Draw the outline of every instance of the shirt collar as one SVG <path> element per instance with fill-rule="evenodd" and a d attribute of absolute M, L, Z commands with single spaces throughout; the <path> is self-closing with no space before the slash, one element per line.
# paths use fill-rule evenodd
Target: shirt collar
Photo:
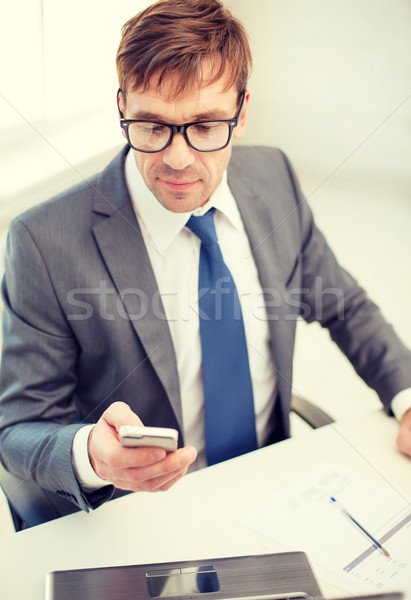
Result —
<path fill-rule="evenodd" d="M 136 164 L 133 152 L 129 151 L 125 163 L 125 177 L 134 210 L 142 228 L 143 236 L 148 238 L 162 256 L 182 230 L 190 217 L 192 213 L 175 213 L 164 208 L 161 204 L 147 187 Z M 200 216 L 206 213 L 210 208 L 214 207 L 224 215 L 236 229 L 242 230 L 242 221 L 235 200 L 227 183 L 227 172 L 225 171 L 220 183 L 206 204 L 193 212 L 194 216 Z"/>

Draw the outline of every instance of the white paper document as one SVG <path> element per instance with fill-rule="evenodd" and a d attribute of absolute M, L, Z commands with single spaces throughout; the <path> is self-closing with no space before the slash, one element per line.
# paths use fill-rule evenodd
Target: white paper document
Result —
<path fill-rule="evenodd" d="M 372 593 L 376 591 L 402 591 L 411 595 L 411 504 L 378 475 L 369 478 L 349 472 L 345 469 L 326 463 L 275 494 L 262 504 L 254 507 L 244 518 L 244 524 L 267 537 L 267 548 L 272 549 L 270 542 L 290 550 L 303 550 L 308 554 L 314 566 L 321 569 L 323 579 L 327 572 L 331 574 L 330 581 L 338 584 L 349 593 Z M 390 553 L 390 557 L 386 556 L 329 500 L 333 497 Z"/>

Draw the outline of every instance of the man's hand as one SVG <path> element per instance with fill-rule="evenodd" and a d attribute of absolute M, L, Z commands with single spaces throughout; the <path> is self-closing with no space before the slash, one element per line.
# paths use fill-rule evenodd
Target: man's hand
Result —
<path fill-rule="evenodd" d="M 401 420 L 400 425 L 399 433 L 397 439 L 397 444 L 400 451 L 405 454 L 411 457 L 411 409 L 408 409 L 404 414 Z"/>
<path fill-rule="evenodd" d="M 132 491 L 166 491 L 185 474 L 190 464 L 196 459 L 197 453 L 193 447 L 185 447 L 168 454 L 163 449 L 146 447 L 136 448 L 125 448 L 121 446 L 118 435 L 119 428 L 123 425 L 143 426 L 142 422 L 126 403 L 115 402 L 105 411 L 91 432 L 88 441 L 88 451 L 91 464 L 98 476 L 113 484 L 116 488 Z"/>

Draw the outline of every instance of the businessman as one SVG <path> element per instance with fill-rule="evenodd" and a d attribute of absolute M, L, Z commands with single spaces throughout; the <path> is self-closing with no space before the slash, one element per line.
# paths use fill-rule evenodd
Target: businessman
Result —
<path fill-rule="evenodd" d="M 250 97 L 247 82 L 252 60 L 245 29 L 218 0 L 161 0 L 126 23 L 117 55 L 119 120 L 127 145 L 100 175 L 23 214 L 11 223 L 2 291 L 4 303 L 3 352 L 1 367 L 0 458 L 6 469 L 22 477 L 33 477 L 44 489 L 56 492 L 85 511 L 126 490 L 167 490 L 190 469 L 205 467 L 288 437 L 296 319 L 321 322 L 361 376 L 377 392 L 388 414 L 394 413 L 399 422 L 399 450 L 411 456 L 411 354 L 355 280 L 341 268 L 316 225 L 286 156 L 279 149 L 231 146 L 244 134 Z M 180 449 L 167 455 L 161 448 L 122 448 L 117 433 L 123 424 L 174 427 L 179 431 Z"/>

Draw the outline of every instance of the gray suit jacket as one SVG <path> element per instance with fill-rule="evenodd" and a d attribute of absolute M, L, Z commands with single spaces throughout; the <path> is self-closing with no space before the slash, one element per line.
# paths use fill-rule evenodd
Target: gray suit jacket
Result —
<path fill-rule="evenodd" d="M 113 494 L 111 486 L 89 496 L 80 489 L 71 465 L 72 438 L 83 423 L 94 423 L 114 400 L 126 401 L 146 425 L 177 427 L 183 444 L 182 416 L 176 360 L 167 321 L 157 313 L 163 311 L 155 279 L 125 183 L 124 170 L 125 148 L 99 176 L 29 211 L 14 220 L 10 227 L 3 287 L 4 311 L 4 345 L 0 379 L 0 458 L 8 470 L 23 477 L 30 475 L 43 487 L 66 497 L 85 510 L 98 505 Z M 377 391 L 387 411 L 394 395 L 411 384 L 411 355 L 354 279 L 341 268 L 315 224 L 286 157 L 275 149 L 236 147 L 228 171 L 228 183 L 239 206 L 266 298 L 273 361 L 278 382 L 278 396 L 273 401 L 272 430 L 267 443 L 288 437 L 294 339 L 297 317 L 320 321 L 353 364 L 360 376 Z M 339 293 L 320 293 L 332 287 Z"/>

